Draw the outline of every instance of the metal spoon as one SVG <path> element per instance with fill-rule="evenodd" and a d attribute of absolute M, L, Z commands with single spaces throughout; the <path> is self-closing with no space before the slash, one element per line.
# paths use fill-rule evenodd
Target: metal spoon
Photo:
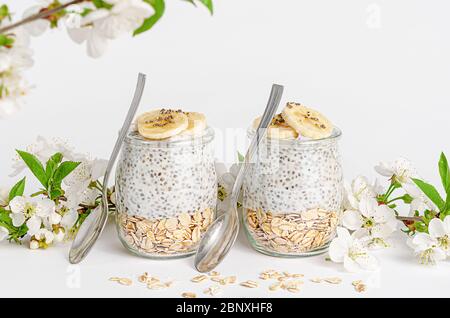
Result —
<path fill-rule="evenodd" d="M 199 245 L 195 258 L 195 266 L 199 272 L 208 272 L 215 268 L 225 257 L 236 240 L 239 230 L 239 220 L 237 208 L 237 203 L 240 191 L 245 177 L 248 171 L 249 165 L 262 140 L 264 139 L 269 125 L 279 105 L 283 90 L 283 86 L 275 84 L 273 84 L 269 100 L 257 130 L 253 138 L 246 155 L 243 163 L 240 168 L 233 187 L 229 205 L 226 212 L 219 216 L 211 225 L 205 234 Z"/>
<path fill-rule="evenodd" d="M 69 260 L 71 264 L 76 264 L 82 261 L 86 256 L 104 229 L 108 216 L 109 211 L 108 206 L 108 202 L 107 187 L 110 175 L 124 140 L 127 135 L 133 119 L 136 113 L 144 90 L 146 76 L 139 72 L 137 84 L 132 102 L 114 147 L 107 166 L 103 181 L 103 188 L 101 209 L 94 210 L 86 219 L 81 226 L 72 244 L 69 254 Z"/>

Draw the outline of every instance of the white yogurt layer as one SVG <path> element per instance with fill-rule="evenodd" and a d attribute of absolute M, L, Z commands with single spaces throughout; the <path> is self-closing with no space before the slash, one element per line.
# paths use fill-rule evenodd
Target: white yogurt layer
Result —
<path fill-rule="evenodd" d="M 217 178 L 214 166 L 214 155 L 212 142 L 214 135 L 212 128 L 207 128 L 204 135 L 194 138 L 178 138 L 160 141 L 151 141 L 143 139 L 135 132 L 131 131 L 125 142 L 122 150 L 121 159 L 117 167 L 116 178 L 117 208 L 120 213 L 124 213 L 141 216 L 150 219 L 175 217 L 183 212 L 192 213 L 210 208 L 215 208 L 217 195 Z"/>
<path fill-rule="evenodd" d="M 343 192 L 343 175 L 337 143 L 337 138 L 341 133 L 337 129 L 330 138 L 303 142 L 298 140 L 269 140 L 265 141 L 263 149 L 267 149 L 264 155 L 260 154 L 257 160 L 251 164 L 249 173 L 244 183 L 244 207 L 255 211 L 260 209 L 274 213 L 300 213 L 312 209 L 319 208 L 329 211 L 340 212 L 342 208 Z"/>

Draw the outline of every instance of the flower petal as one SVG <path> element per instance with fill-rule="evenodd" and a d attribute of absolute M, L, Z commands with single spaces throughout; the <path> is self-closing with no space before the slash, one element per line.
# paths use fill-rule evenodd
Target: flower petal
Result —
<path fill-rule="evenodd" d="M 375 171 L 381 175 L 387 177 L 392 177 L 394 174 L 393 168 L 388 163 L 384 162 L 380 162 L 376 167 L 375 165 Z"/>
<path fill-rule="evenodd" d="M 368 253 L 364 256 L 358 257 L 355 261 L 362 269 L 372 271 L 379 269 L 379 263 L 376 257 Z"/>
<path fill-rule="evenodd" d="M 89 36 L 87 40 L 87 52 L 90 57 L 94 58 L 98 58 L 102 56 L 105 52 L 107 48 L 108 42 L 109 41 L 98 32 L 94 30 L 92 30 L 89 34 Z"/>
<path fill-rule="evenodd" d="M 359 267 L 357 263 L 347 255 L 344 256 L 343 264 L 344 262 L 344 267 L 348 272 L 352 272 L 353 273 L 359 271 L 360 268 Z"/>
<path fill-rule="evenodd" d="M 435 238 L 439 238 L 444 236 L 447 234 L 444 225 L 443 220 L 442 222 L 439 218 L 435 218 L 431 220 L 428 227 L 428 231 L 431 237 Z"/>
<path fill-rule="evenodd" d="M 74 42 L 78 44 L 83 44 L 81 43 L 85 42 L 89 35 L 90 30 L 87 28 L 67 28 L 67 31 L 69 36 Z"/>
<path fill-rule="evenodd" d="M 415 251 L 422 251 L 427 249 L 437 244 L 436 240 L 426 233 L 416 233 L 412 240 L 412 243 L 415 247 Z"/>
<path fill-rule="evenodd" d="M 60 223 L 63 227 L 69 230 L 74 226 L 78 218 L 78 212 L 75 210 L 71 210 L 66 214 L 64 215 Z"/>
<path fill-rule="evenodd" d="M 91 179 L 93 180 L 97 180 L 102 177 L 103 177 L 106 171 L 107 165 L 108 165 L 108 161 L 103 159 L 96 159 L 92 161 Z"/>
<path fill-rule="evenodd" d="M 55 210 L 55 202 L 49 199 L 43 199 L 39 201 L 38 200 L 36 207 L 36 215 L 40 217 L 46 217 L 52 214 Z"/>
<path fill-rule="evenodd" d="M 23 196 L 17 196 L 11 200 L 9 204 L 10 209 L 13 214 L 16 213 L 23 213 L 24 210 L 27 203 L 27 201 L 25 197 Z"/>
<path fill-rule="evenodd" d="M 21 213 L 11 213 L 10 216 L 11 219 L 13 224 L 15 227 L 19 227 L 22 226 L 25 221 L 25 215 Z"/>
<path fill-rule="evenodd" d="M 443 222 L 444 224 L 445 231 L 447 235 L 449 235 L 450 238 L 450 216 L 446 216 Z"/>
<path fill-rule="evenodd" d="M 360 229 L 363 224 L 363 220 L 361 215 L 360 212 L 356 211 L 348 210 L 350 211 L 345 211 L 343 217 L 342 221 L 344 226 L 348 229 L 352 230 L 356 230 Z"/>
<path fill-rule="evenodd" d="M 339 236 L 333 239 L 331 243 L 330 242 L 329 253 L 330 258 L 333 262 L 340 263 L 344 261 L 344 256 L 347 255 L 348 251 L 348 246 L 349 244 L 344 237 L 345 237 L 345 233 L 343 236 Z M 347 233 L 348 235 L 348 231 L 344 229 Z"/>
<path fill-rule="evenodd" d="M 51 225 L 59 224 L 61 222 L 62 218 L 63 217 L 59 214 L 55 212 L 52 213 L 48 216 L 48 220 Z"/>
<path fill-rule="evenodd" d="M 40 217 L 36 216 L 32 216 L 26 223 L 26 224 L 28 228 L 28 234 L 33 235 L 37 234 L 39 231 L 42 224 L 42 220 Z"/>
<path fill-rule="evenodd" d="M 8 237 L 9 236 L 9 232 L 5 227 L 1 226 L 0 227 L 0 241 L 1 241 Z"/>

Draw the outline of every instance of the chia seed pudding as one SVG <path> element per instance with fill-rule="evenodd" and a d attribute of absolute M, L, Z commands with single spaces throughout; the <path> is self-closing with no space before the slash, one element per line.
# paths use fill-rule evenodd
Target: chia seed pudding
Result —
<path fill-rule="evenodd" d="M 243 224 L 250 242 L 257 251 L 274 256 L 291 257 L 314 255 L 324 252 L 333 238 L 342 212 L 343 190 L 343 176 L 339 151 L 337 142 L 341 134 L 340 129 L 334 128 L 330 136 L 320 139 L 284 139 L 267 138 L 262 144 L 260 152 L 255 161 L 251 166 L 243 186 Z M 253 127 L 249 131 L 249 138 L 256 132 Z"/>
<path fill-rule="evenodd" d="M 130 132 L 125 140 L 116 174 L 116 198 L 117 216 L 116 220 L 119 236 L 124 246 L 134 253 L 145 257 L 156 258 L 173 258 L 187 256 L 194 253 L 203 234 L 214 219 L 217 194 L 217 180 L 214 164 L 213 143 L 214 133 L 212 128 L 207 127 L 200 135 L 178 135 L 162 140 L 148 140 L 135 131 Z"/>

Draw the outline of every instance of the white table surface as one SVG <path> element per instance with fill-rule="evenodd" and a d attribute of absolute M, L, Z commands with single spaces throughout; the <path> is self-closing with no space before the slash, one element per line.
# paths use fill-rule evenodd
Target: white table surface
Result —
<path fill-rule="evenodd" d="M 211 297 L 203 294 L 203 290 L 215 283 L 211 282 L 193 283 L 189 280 L 197 274 L 193 266 L 193 258 L 164 261 L 143 259 L 128 253 L 118 240 L 113 224 L 109 223 L 102 236 L 87 259 L 80 265 L 69 265 L 67 257 L 69 245 L 51 247 L 46 250 L 31 251 L 25 246 L 19 246 L 5 242 L 0 243 L 0 256 L 2 273 L 0 287 L 0 297 L 180 297 L 181 293 L 189 291 L 196 293 L 198 297 Z M 237 284 L 225 286 L 218 297 L 431 297 L 448 296 L 450 292 L 450 263 L 446 261 L 435 266 L 424 266 L 419 264 L 405 244 L 404 236 L 399 232 L 393 240 L 393 248 L 375 252 L 382 265 L 379 272 L 346 273 L 342 266 L 325 260 L 326 254 L 307 258 L 289 259 L 274 258 L 260 254 L 251 249 L 242 232 L 239 238 L 229 255 L 217 269 L 223 275 L 237 275 L 238 282 L 250 279 L 259 282 L 260 286 L 254 289 L 245 288 Z M 258 274 L 268 268 L 295 273 L 305 274 L 305 283 L 299 293 L 293 294 L 282 290 L 274 292 L 267 290 L 270 282 L 259 280 Z M 137 277 L 145 271 L 164 280 L 174 279 L 173 287 L 162 290 L 150 290 L 137 281 Z M 308 280 L 315 277 L 337 277 L 342 277 L 343 281 L 340 285 L 332 285 L 325 283 L 316 284 Z M 366 293 L 357 293 L 351 284 L 352 280 L 363 279 L 369 286 Z M 123 286 L 107 280 L 113 276 L 133 278 L 133 286 Z"/>

